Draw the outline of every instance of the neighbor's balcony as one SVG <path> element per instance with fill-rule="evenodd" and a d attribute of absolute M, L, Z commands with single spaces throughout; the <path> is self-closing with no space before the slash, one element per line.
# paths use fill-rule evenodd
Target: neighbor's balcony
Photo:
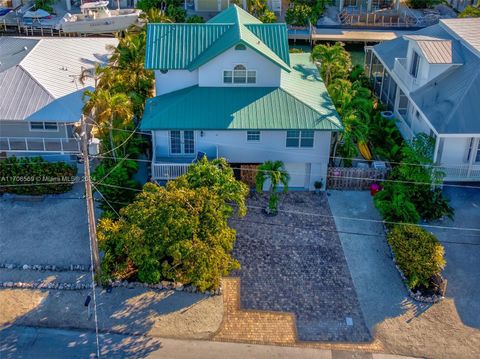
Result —
<path fill-rule="evenodd" d="M 49 138 L 27 137 L 0 137 L 0 151 L 17 152 L 42 152 L 65 153 L 80 153 L 80 142 L 73 138 Z"/>
<path fill-rule="evenodd" d="M 156 181 L 166 181 L 174 179 L 186 173 L 190 165 L 203 155 L 210 159 L 218 158 L 218 146 L 210 146 L 207 148 L 199 148 L 196 153 L 189 155 L 156 156 L 154 161 L 152 163 L 152 179 Z M 162 152 L 156 149 L 155 153 L 160 153 Z"/>
<path fill-rule="evenodd" d="M 405 58 L 395 58 L 394 67 L 394 72 L 401 81 L 403 82 L 410 92 L 415 90 L 415 89 L 419 87 L 420 84 L 419 79 L 412 76 L 407 69 L 407 59 Z"/>

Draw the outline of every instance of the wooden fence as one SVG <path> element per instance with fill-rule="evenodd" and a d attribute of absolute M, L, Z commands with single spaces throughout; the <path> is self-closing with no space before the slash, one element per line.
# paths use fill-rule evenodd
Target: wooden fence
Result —
<path fill-rule="evenodd" d="M 356 167 L 329 167 L 327 174 L 327 189 L 354 190 L 368 190 L 370 186 L 373 182 L 379 182 L 385 179 L 389 169 L 358 168 Z"/>

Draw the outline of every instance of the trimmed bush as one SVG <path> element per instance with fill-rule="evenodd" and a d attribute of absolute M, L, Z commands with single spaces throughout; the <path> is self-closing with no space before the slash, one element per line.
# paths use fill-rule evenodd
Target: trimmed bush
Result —
<path fill-rule="evenodd" d="M 395 225 L 387 235 L 387 239 L 393 251 L 397 263 L 407 279 L 409 288 L 413 289 L 420 286 L 428 288 L 432 277 L 440 274 L 446 263 L 444 256 L 444 249 L 436 237 L 431 233 L 418 226 L 412 225 Z"/>
<path fill-rule="evenodd" d="M 67 192 L 71 190 L 77 171 L 76 167 L 63 162 L 47 162 L 41 157 L 24 158 L 11 157 L 0 161 L 0 193 L 10 193 L 28 195 L 58 194 Z"/>

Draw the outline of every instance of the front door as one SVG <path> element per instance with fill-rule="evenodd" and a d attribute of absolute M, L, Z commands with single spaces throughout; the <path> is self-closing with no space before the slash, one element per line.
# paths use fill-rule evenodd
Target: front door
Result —
<path fill-rule="evenodd" d="M 190 155 L 194 154 L 195 150 L 194 135 L 194 131 L 183 131 L 175 130 L 170 132 L 170 153 L 173 155 Z"/>

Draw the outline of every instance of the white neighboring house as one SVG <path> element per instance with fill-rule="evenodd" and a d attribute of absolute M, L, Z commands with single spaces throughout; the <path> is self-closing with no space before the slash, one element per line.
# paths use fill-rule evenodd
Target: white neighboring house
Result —
<path fill-rule="evenodd" d="M 399 38 L 375 46 L 366 51 L 366 69 L 374 85 L 375 92 L 394 114 L 399 128 L 404 138 L 409 139 L 421 132 L 434 136 L 436 142 L 434 160 L 437 165 L 442 166 L 446 174 L 445 181 L 480 181 L 480 18 L 471 19 L 444 19 L 438 24 Z"/>
<path fill-rule="evenodd" d="M 93 90 L 95 85 L 94 79 L 88 77 L 83 83 L 79 80 L 82 70 L 92 68 L 97 64 L 107 64 L 109 56 L 106 45 L 118 45 L 117 39 L 107 38 L 53 38 L 49 39 L 10 37 L 0 37 L 0 153 L 4 156 L 36 156 L 48 154 L 47 160 L 64 159 L 80 152 L 79 142 L 73 135 L 75 126 L 80 120 L 84 102 L 83 97 L 85 89 Z"/>
<path fill-rule="evenodd" d="M 192 10 L 199 13 L 200 15 L 203 13 L 213 13 L 222 11 L 234 4 L 238 4 L 240 6 L 245 10 L 247 10 L 248 0 L 236 0 L 238 1 L 230 0 L 184 0 L 184 6 L 186 10 Z M 282 0 L 267 0 L 267 7 L 272 11 L 280 15 L 282 11 Z"/>
<path fill-rule="evenodd" d="M 153 157 L 152 162 L 152 180 L 165 181 L 181 175 L 194 160 L 204 154 L 210 159 L 218 157 L 225 157 L 233 167 L 249 169 L 244 165 L 256 165 L 268 160 L 282 160 L 291 176 L 289 188 L 312 189 L 315 181 L 326 180 L 332 133 L 342 130 L 341 122 L 315 65 L 309 61 L 310 54 L 289 54 L 287 29 L 285 24 L 264 24 L 237 6 L 232 6 L 204 24 L 148 24 L 145 67 L 155 70 L 157 96 L 147 101 L 140 129 L 152 132 Z"/>

